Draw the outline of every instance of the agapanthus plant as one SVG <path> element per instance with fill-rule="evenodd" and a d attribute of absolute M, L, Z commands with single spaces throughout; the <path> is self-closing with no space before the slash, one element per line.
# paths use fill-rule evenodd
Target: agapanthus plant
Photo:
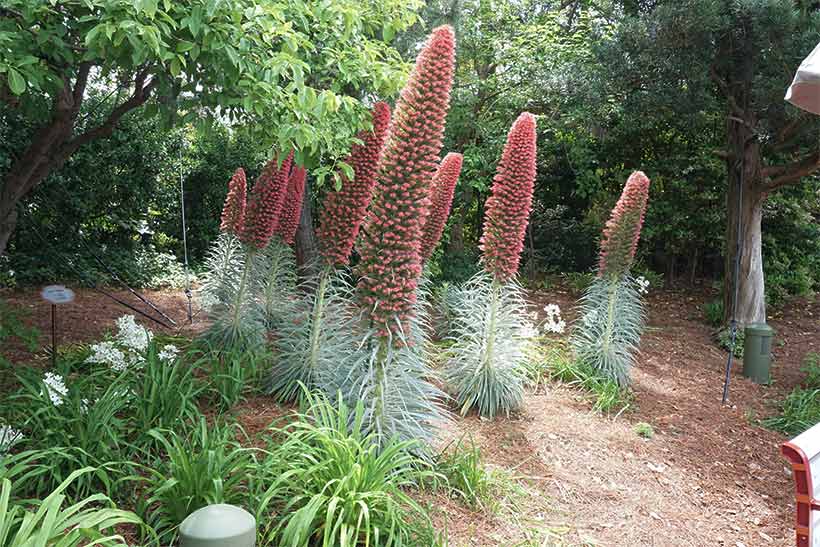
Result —
<path fill-rule="evenodd" d="M 331 388 L 337 386 L 348 403 L 363 400 L 365 407 L 364 427 L 386 442 L 395 435 L 404 438 L 426 438 L 442 415 L 437 404 L 440 395 L 430 380 L 432 374 L 419 351 L 412 346 L 418 342 L 410 333 L 408 326 L 416 301 L 416 290 L 422 267 L 420 250 L 423 227 L 428 215 L 430 185 L 441 148 L 453 79 L 455 55 L 455 39 L 452 27 L 444 26 L 435 29 L 419 54 L 414 68 L 394 110 L 394 118 L 378 171 L 375 193 L 361 238 L 358 293 L 363 315 L 364 338 L 352 360 L 336 368 Z"/>
<path fill-rule="evenodd" d="M 458 292 L 456 299 L 458 304 L 454 310 L 451 357 L 445 368 L 446 381 L 456 400 L 462 414 L 474 410 L 483 416 L 492 417 L 500 413 L 508 414 L 519 407 L 523 400 L 525 345 L 532 329 L 526 314 L 526 306 L 522 290 L 515 280 L 530 212 L 536 171 L 536 121 L 532 114 L 522 112 L 511 128 L 493 181 L 491 197 L 487 200 L 483 235 L 481 240 L 483 272 L 479 273 Z"/>
<path fill-rule="evenodd" d="M 327 192 L 318 232 L 323 264 L 317 275 L 306 280 L 298 292 L 303 297 L 280 308 L 285 311 L 286 318 L 277 325 L 277 358 L 270 371 L 269 389 L 279 400 L 290 401 L 301 394 L 300 384 L 312 390 L 319 385 L 318 378 L 321 370 L 334 367 L 348 356 L 358 343 L 349 304 L 352 294 L 346 274 L 338 268 L 346 265 L 368 205 L 372 198 L 376 170 L 390 119 L 390 108 L 384 103 L 377 103 L 373 110 L 373 131 L 362 131 L 357 137 L 363 144 L 354 144 L 346 162 L 354 168 L 354 177 L 350 180 L 341 173 L 342 188 Z"/>
<path fill-rule="evenodd" d="M 622 387 L 628 385 L 630 378 L 630 370 L 634 363 L 645 321 L 641 293 L 645 288 L 630 275 L 647 205 L 650 180 L 641 172 L 635 172 L 630 176 L 603 232 L 601 241 L 597 276 L 587 289 L 580 303 L 581 317 L 573 332 L 572 345 L 579 360 L 585 364 L 594 368 L 604 376 L 616 381 Z"/>
<path fill-rule="evenodd" d="M 424 226 L 420 251 L 423 262 L 428 260 L 438 244 L 440 240 L 450 213 L 456 185 L 458 181 L 462 166 L 463 158 L 461 154 L 452 152 L 447 154 L 440 164 L 432 180 L 430 198 L 430 213 Z"/>

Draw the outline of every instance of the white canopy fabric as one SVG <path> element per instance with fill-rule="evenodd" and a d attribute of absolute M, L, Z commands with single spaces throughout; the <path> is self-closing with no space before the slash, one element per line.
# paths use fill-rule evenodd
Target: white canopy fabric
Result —
<path fill-rule="evenodd" d="M 793 81 L 786 94 L 785 100 L 802 109 L 820 115 L 820 45 L 819 43 L 804 61 L 803 61 L 798 69 Z"/>

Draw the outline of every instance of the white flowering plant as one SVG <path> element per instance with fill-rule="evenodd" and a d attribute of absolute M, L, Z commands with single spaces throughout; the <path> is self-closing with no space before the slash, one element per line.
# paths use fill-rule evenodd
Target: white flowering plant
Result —
<path fill-rule="evenodd" d="M 105 365 L 118 373 L 135 368 L 143 368 L 149 348 L 154 340 L 154 335 L 152 331 L 136 323 L 134 315 L 124 315 L 116 321 L 117 331 L 112 339 L 94 344 L 90 347 L 91 353 L 85 362 Z M 179 349 L 172 344 L 166 344 L 158 352 L 159 359 L 167 364 L 175 361 L 179 353 Z"/>
<path fill-rule="evenodd" d="M 556 304 L 552 303 L 547 305 L 543 309 L 546 315 L 546 319 L 542 325 L 542 328 L 545 333 L 558 334 L 563 334 L 566 328 L 566 322 L 562 319 L 560 307 Z"/>

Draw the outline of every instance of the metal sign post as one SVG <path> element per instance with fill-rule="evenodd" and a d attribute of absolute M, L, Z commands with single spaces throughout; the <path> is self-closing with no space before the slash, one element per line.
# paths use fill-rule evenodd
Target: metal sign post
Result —
<path fill-rule="evenodd" d="M 75 294 L 72 290 L 60 285 L 51 285 L 43 288 L 41 292 L 41 297 L 51 304 L 52 336 L 52 367 L 56 369 L 57 359 L 56 309 L 58 305 L 72 302 L 75 298 Z"/>

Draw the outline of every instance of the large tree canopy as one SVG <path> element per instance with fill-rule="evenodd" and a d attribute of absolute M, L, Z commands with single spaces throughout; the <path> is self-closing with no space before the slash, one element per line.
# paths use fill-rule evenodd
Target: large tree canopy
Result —
<path fill-rule="evenodd" d="M 17 109 L 37 128 L 3 177 L 0 192 L 0 255 L 15 224 L 17 203 L 84 143 L 110 135 L 123 115 L 142 106 L 147 113 L 179 113 L 187 122 L 215 116 L 245 126 L 281 149 L 295 148 L 299 163 L 314 164 L 320 156 L 327 160 L 319 176 L 334 169 L 333 160 L 345 153 L 355 132 L 368 123 L 360 99 L 367 94 L 392 94 L 402 82 L 405 66 L 389 42 L 395 34 L 413 23 L 418 2 L 372 0 L 278 1 L 162 0 L 8 0 L 0 8 L 0 100 Z M 85 101 L 95 90 L 101 108 L 110 109 L 99 124 L 87 123 L 92 116 L 81 115 Z"/>

